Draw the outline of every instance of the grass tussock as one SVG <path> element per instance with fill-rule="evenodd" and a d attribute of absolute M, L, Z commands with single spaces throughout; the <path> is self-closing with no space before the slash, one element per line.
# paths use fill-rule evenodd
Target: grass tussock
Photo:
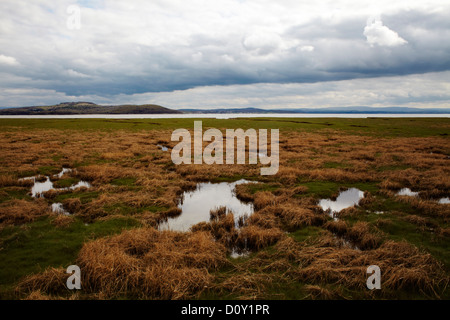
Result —
<path fill-rule="evenodd" d="M 289 237 L 285 238 L 277 243 L 273 252 L 258 254 L 256 258 L 243 268 L 253 268 L 258 272 L 262 272 L 272 261 L 277 261 L 277 271 L 287 277 L 287 281 L 298 281 L 315 286 L 321 286 L 329 284 L 338 285 L 342 288 L 361 291 L 366 297 L 370 297 L 370 292 L 365 289 L 367 276 L 366 270 L 369 265 L 378 265 L 382 271 L 382 286 L 387 297 L 392 292 L 403 290 L 414 292 L 423 292 L 438 299 L 449 283 L 449 278 L 445 273 L 443 266 L 430 255 L 405 242 L 387 241 L 376 249 L 361 251 L 345 247 L 336 246 L 336 242 L 327 236 L 313 243 L 299 244 Z M 321 292 L 319 288 L 306 287 L 307 291 L 315 297 L 334 298 L 339 294 L 339 290 L 332 293 Z"/>
<path fill-rule="evenodd" d="M 252 225 L 248 225 L 250 226 L 246 226 L 240 230 L 236 243 L 238 247 L 244 248 L 252 250 L 258 250 L 269 246 L 274 244 L 282 238 L 283 233 L 280 229 L 276 228 L 267 229 Z"/>
<path fill-rule="evenodd" d="M 36 219 L 41 216 L 48 215 L 50 212 L 49 208 L 46 202 L 42 199 L 37 199 L 34 201 L 30 201 L 18 199 L 14 199 L 0 204 L 0 225 L 18 225 L 34 221 Z"/>
<path fill-rule="evenodd" d="M 39 291 L 39 296 L 46 295 L 61 295 L 67 292 L 66 282 L 69 276 L 64 269 L 60 268 L 48 268 L 43 272 L 38 274 L 32 275 L 26 277 L 20 282 L 16 288 L 16 293 L 20 295 L 26 294 L 29 295 L 33 293 L 36 298 Z"/>
<path fill-rule="evenodd" d="M 110 238 L 102 239 L 85 244 L 79 254 L 77 262 L 84 274 L 82 281 L 84 288 L 90 292 L 101 292 L 109 297 L 116 297 L 121 294 L 126 294 L 142 298 L 163 299 L 182 299 L 194 297 L 211 284 L 213 277 L 210 272 L 227 263 L 225 256 L 225 248 L 214 241 L 208 233 L 198 232 L 187 234 L 168 231 L 159 232 L 153 229 L 138 229 Z"/>
<path fill-rule="evenodd" d="M 52 224 L 57 227 L 60 228 L 66 228 L 70 226 L 75 220 L 74 217 L 65 215 L 58 215 L 52 220 Z"/>
<path fill-rule="evenodd" d="M 44 122 L 10 120 L 0 131 L 1 156 L 0 161 L 0 239 L 4 256 L 9 257 L 8 239 L 38 217 L 49 214 L 49 205 L 60 201 L 73 217 L 58 216 L 48 219 L 51 228 L 72 228 L 86 221 L 94 231 L 97 224 L 124 217 L 135 219 L 148 228 L 85 243 L 79 255 L 75 251 L 73 259 L 89 271 L 83 273 L 84 297 L 96 299 L 123 298 L 179 299 L 203 297 L 211 291 L 242 298 L 305 298 L 316 299 L 397 297 L 396 290 L 411 292 L 414 298 L 439 297 L 448 280 L 448 265 L 445 270 L 435 259 L 447 263 L 449 255 L 445 250 L 449 238 L 450 206 L 436 203 L 439 198 L 450 196 L 448 136 L 442 134 L 449 129 L 448 120 L 404 119 L 279 120 L 245 119 L 235 125 L 250 127 L 280 126 L 280 169 L 275 176 L 260 176 L 261 165 L 173 165 L 169 152 L 163 152 L 156 144 L 173 148 L 176 143 L 168 141 L 175 123 L 164 120 L 106 121 L 101 120 Z M 254 203 L 255 213 L 236 224 L 233 213 L 221 208 L 211 213 L 211 219 L 195 226 L 186 234 L 154 231 L 160 221 L 180 214 L 178 204 L 183 192 L 193 190 L 200 181 L 235 181 L 240 179 L 257 180 L 257 184 L 238 185 L 235 191 L 239 199 Z M 64 287 L 67 275 L 58 269 L 49 269 L 42 274 L 23 278 L 20 287 L 21 297 L 33 299 L 73 297 Z M 335 223 L 317 207 L 318 200 L 336 195 L 341 188 L 358 188 L 366 193 L 358 206 L 341 211 Z M 42 199 L 31 199 L 29 194 L 33 181 L 18 178 L 36 176 L 39 182 L 50 176 L 55 185 L 65 185 L 77 180 L 89 181 L 93 187 L 86 190 L 47 191 Z M 383 293 L 375 295 L 365 289 L 366 269 L 371 263 L 381 266 Z M 227 253 L 236 248 L 250 248 L 253 254 L 243 259 L 226 259 Z M 210 119 L 205 126 L 223 128 L 237 122 Z M 420 193 L 417 197 L 402 197 L 395 194 L 404 186 Z M 73 172 L 58 179 L 53 176 L 61 167 L 72 168 Z M 178 120 L 176 126 L 192 126 L 192 120 Z M 401 238 L 422 246 L 420 250 Z M 30 258 L 29 264 L 39 264 L 39 260 Z M 79 128 L 89 128 L 89 134 Z"/>
<path fill-rule="evenodd" d="M 343 238 L 352 243 L 362 250 L 367 250 L 377 248 L 382 242 L 382 237 L 379 235 L 372 232 L 369 223 L 361 221 L 356 223 L 352 226 L 349 226 L 348 223 L 342 220 L 336 221 L 330 221 L 325 224 L 325 228 L 338 236 Z"/>

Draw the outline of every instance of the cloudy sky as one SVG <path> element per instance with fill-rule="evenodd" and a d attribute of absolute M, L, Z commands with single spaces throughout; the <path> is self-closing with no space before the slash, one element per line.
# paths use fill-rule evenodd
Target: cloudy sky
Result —
<path fill-rule="evenodd" d="M 400 1 L 375 1 L 229 0 L 0 0 L 0 107 L 54 104 L 65 101 L 90 101 L 100 104 L 153 103 L 176 109 L 187 108 L 248 107 L 271 108 L 368 106 L 450 107 L 450 0 Z"/>

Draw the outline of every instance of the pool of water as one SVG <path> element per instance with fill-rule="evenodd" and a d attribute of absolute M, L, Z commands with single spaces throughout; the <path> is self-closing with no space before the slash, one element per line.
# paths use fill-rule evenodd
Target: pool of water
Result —
<path fill-rule="evenodd" d="M 335 200 L 327 199 L 323 199 L 319 201 L 319 206 L 321 206 L 323 210 L 329 214 L 333 219 L 336 219 L 335 215 L 342 210 L 353 206 L 358 204 L 360 200 L 364 197 L 364 192 L 356 188 L 351 188 L 341 192 Z"/>
<path fill-rule="evenodd" d="M 32 197 L 43 197 L 43 193 L 52 190 L 74 190 L 78 188 L 83 187 L 90 188 L 91 184 L 85 181 L 80 180 L 79 182 L 69 187 L 65 188 L 55 188 L 49 176 L 45 176 L 46 180 L 43 182 L 36 181 L 37 176 L 22 178 L 19 180 L 31 180 L 35 183 L 32 187 L 31 192 Z M 61 178 L 64 174 L 72 171 L 72 169 L 64 168 L 63 167 L 62 171 L 54 175 L 54 177 Z"/>
<path fill-rule="evenodd" d="M 48 191 L 53 190 L 74 190 L 78 188 L 83 187 L 90 188 L 91 184 L 85 181 L 80 180 L 78 183 L 74 184 L 69 187 L 65 188 L 55 188 L 49 176 L 45 176 L 46 180 L 43 182 L 36 181 L 37 176 L 22 178 L 19 180 L 32 180 L 34 183 L 31 189 L 31 193 L 32 197 L 37 198 L 44 197 L 43 194 Z M 64 209 L 62 203 L 53 203 L 51 206 L 51 210 L 55 213 L 69 215 L 70 213 Z M 72 172 L 72 169 L 66 168 L 62 168 L 62 171 L 57 174 L 53 175 L 53 177 L 61 178 L 65 173 Z"/>
<path fill-rule="evenodd" d="M 70 215 L 70 212 L 66 211 L 63 207 L 62 203 L 54 203 L 51 205 L 51 209 L 54 213 L 59 214 Z"/>
<path fill-rule="evenodd" d="M 54 189 L 53 184 L 48 176 L 47 176 L 45 182 L 39 182 L 35 180 L 37 179 L 34 180 L 34 184 L 31 190 L 32 197 L 42 197 L 42 194 L 52 189 Z"/>
<path fill-rule="evenodd" d="M 442 198 L 437 202 L 440 204 L 450 204 L 450 198 L 448 197 L 444 197 L 446 198 Z"/>
<path fill-rule="evenodd" d="M 220 207 L 225 207 L 233 213 L 236 225 L 239 218 L 251 215 L 254 211 L 253 204 L 243 202 L 237 198 L 234 189 L 237 184 L 252 183 L 252 181 L 242 180 L 230 183 L 225 182 L 219 183 L 199 183 L 194 191 L 188 191 L 183 194 L 178 207 L 181 209 L 181 214 L 176 217 L 167 219 L 159 224 L 159 230 L 189 231 L 190 227 L 200 222 L 208 222 L 210 219 L 210 211 Z"/>
<path fill-rule="evenodd" d="M 411 189 L 407 188 L 402 188 L 397 194 L 397 195 L 402 196 L 418 196 L 419 194 L 419 192 L 413 192 Z"/>
<path fill-rule="evenodd" d="M 157 147 L 161 149 L 161 150 L 165 152 L 169 150 L 168 147 L 158 144 Z"/>

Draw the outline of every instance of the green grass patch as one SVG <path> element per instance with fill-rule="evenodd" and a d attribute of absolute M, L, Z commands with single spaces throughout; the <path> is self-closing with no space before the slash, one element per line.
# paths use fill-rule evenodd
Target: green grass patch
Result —
<path fill-rule="evenodd" d="M 85 241 L 119 233 L 123 230 L 140 226 L 138 221 L 132 218 L 127 217 L 119 218 L 96 222 L 87 226 L 80 220 L 76 220 L 69 226 L 65 228 L 58 228 L 51 224 L 51 218 L 45 217 L 27 225 L 21 226 L 5 227 L 0 234 L 0 275 L 0 299 L 13 298 L 11 290 L 13 286 L 18 280 L 24 276 L 42 271 L 48 267 L 66 267 L 74 263 L 78 253 Z"/>
<path fill-rule="evenodd" d="M 319 237 L 322 233 L 326 232 L 322 228 L 313 226 L 308 226 L 295 231 L 295 232 L 287 234 L 291 237 L 298 242 L 302 242 L 310 240 Z"/>
<path fill-rule="evenodd" d="M 59 173 L 60 172 L 60 168 L 59 168 L 52 166 L 43 166 L 39 167 L 39 173 L 42 175 L 48 176 Z"/>
<path fill-rule="evenodd" d="M 119 186 L 135 186 L 136 180 L 137 179 L 132 177 L 128 177 L 126 178 L 118 178 L 111 181 L 111 184 Z"/>
<path fill-rule="evenodd" d="M 270 192 L 275 191 L 280 188 L 280 185 L 279 184 L 261 183 L 248 183 L 246 187 L 248 191 L 252 194 L 255 194 L 256 192 L 263 191 L 268 191 Z"/>
<path fill-rule="evenodd" d="M 79 182 L 80 180 L 76 178 L 70 177 L 72 178 L 61 179 L 54 182 L 54 187 L 59 188 L 68 188 L 73 185 Z"/>
<path fill-rule="evenodd" d="M 323 168 L 348 168 L 349 166 L 349 164 L 336 162 L 326 162 L 323 164 Z"/>
<path fill-rule="evenodd" d="M 401 164 L 396 164 L 398 165 L 392 165 L 380 166 L 375 169 L 380 172 L 385 171 L 392 171 L 401 170 L 405 170 L 409 168 L 410 168 L 410 166 Z"/>
<path fill-rule="evenodd" d="M 390 198 L 377 196 L 375 201 L 363 207 L 359 207 L 359 214 L 343 218 L 351 224 L 361 221 L 369 222 L 373 226 L 384 232 L 388 239 L 399 241 L 404 240 L 414 245 L 427 251 L 444 264 L 447 270 L 450 271 L 450 252 L 448 249 L 450 246 L 450 237 L 435 234 L 435 230 L 426 227 L 421 229 L 419 226 L 405 220 L 408 215 L 421 215 L 418 211 L 408 204 L 400 202 Z M 438 225 L 442 227 L 449 225 L 442 219 L 426 216 L 425 219 L 432 225 Z M 382 219 L 384 223 L 377 223 Z M 377 211 L 383 214 L 376 214 Z"/>
<path fill-rule="evenodd" d="M 289 130 L 316 132 L 323 131 L 327 134 L 332 130 L 338 130 L 353 134 L 389 137 L 432 136 L 445 136 L 450 126 L 450 118 L 326 118 L 247 118 L 225 119 L 207 119 L 199 117 L 188 119 L 63 119 L 0 119 L 0 131 L 14 129 L 29 130 L 44 129 L 77 130 L 85 131 L 89 130 L 113 132 L 119 130 L 141 131 L 146 130 L 172 130 L 180 128 L 193 129 L 194 120 L 202 120 L 203 128 L 210 127 L 214 128 L 245 129 L 251 128 L 258 129 L 280 129 L 281 133 Z"/>
<path fill-rule="evenodd" d="M 377 182 L 369 182 L 347 183 L 341 183 L 329 181 L 314 181 L 302 182 L 300 181 L 299 185 L 305 186 L 309 189 L 305 192 L 297 196 L 310 196 L 312 195 L 318 198 L 329 198 L 334 195 L 337 194 L 340 188 L 357 188 L 363 191 L 368 191 L 375 194 L 378 190 Z"/>
<path fill-rule="evenodd" d="M 254 181 L 258 180 L 258 177 L 250 177 L 243 175 L 235 175 L 231 176 L 224 176 L 212 177 L 209 181 L 213 183 L 228 182 L 234 182 L 243 179 L 247 180 Z"/>
<path fill-rule="evenodd" d="M 429 230 L 422 230 L 416 225 L 404 220 L 397 216 L 389 216 L 390 222 L 379 227 L 382 231 L 388 234 L 388 238 L 397 241 L 405 240 L 414 245 L 427 251 L 444 264 L 447 271 L 450 271 L 450 252 L 448 248 L 450 248 L 450 237 L 438 236 Z"/>
<path fill-rule="evenodd" d="M 74 192 L 62 194 L 58 194 L 53 201 L 58 202 L 62 202 L 66 199 L 73 198 L 79 198 L 82 204 L 88 203 L 89 202 L 98 197 L 100 193 L 95 191 L 91 191 L 93 192 Z"/>
<path fill-rule="evenodd" d="M 30 188 L 26 187 L 2 187 L 4 188 L 0 188 L 0 203 L 3 202 L 10 200 L 17 199 L 31 199 L 31 198 L 28 194 L 30 190 Z"/>
<path fill-rule="evenodd" d="M 110 204 L 103 206 L 103 210 L 109 214 L 130 215 L 132 215 L 141 213 L 146 211 L 155 212 L 159 212 L 170 209 L 168 207 L 154 206 L 133 207 L 125 203 L 120 202 L 118 203 Z"/>

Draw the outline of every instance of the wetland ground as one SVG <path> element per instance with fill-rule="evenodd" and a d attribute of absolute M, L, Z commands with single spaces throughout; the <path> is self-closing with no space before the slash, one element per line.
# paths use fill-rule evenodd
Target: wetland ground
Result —
<path fill-rule="evenodd" d="M 179 128 L 193 129 L 194 119 L 0 119 L 0 299 L 450 299 L 450 205 L 446 200 L 450 195 L 450 118 L 370 118 L 366 119 L 324 118 L 241 118 L 236 119 L 203 119 L 203 128 L 280 129 L 280 166 L 277 175 L 263 177 L 259 173 L 260 165 L 173 165 L 169 152 L 176 142 L 170 141 L 172 131 Z M 159 230 L 159 225 L 182 214 L 180 199 L 183 194 L 193 193 L 199 183 L 231 183 L 243 179 L 251 183 L 239 183 L 234 190 L 235 197 L 252 208 L 252 214 L 238 220 L 223 204 L 210 211 L 209 219 L 194 224 L 189 231 Z M 319 202 L 332 205 L 344 190 L 356 190 L 364 194 L 356 205 L 334 211 L 334 218 L 325 212 Z M 80 265 L 82 289 L 75 292 L 65 288 L 68 265 Z M 370 291 L 366 286 L 368 265 L 379 265 L 382 273 L 382 289 Z M 46 183 L 48 176 L 54 188 L 34 198 L 31 191 L 35 182 Z M 247 254 L 234 254 L 241 249 Z M 52 210 L 53 206 L 65 211 Z"/>

